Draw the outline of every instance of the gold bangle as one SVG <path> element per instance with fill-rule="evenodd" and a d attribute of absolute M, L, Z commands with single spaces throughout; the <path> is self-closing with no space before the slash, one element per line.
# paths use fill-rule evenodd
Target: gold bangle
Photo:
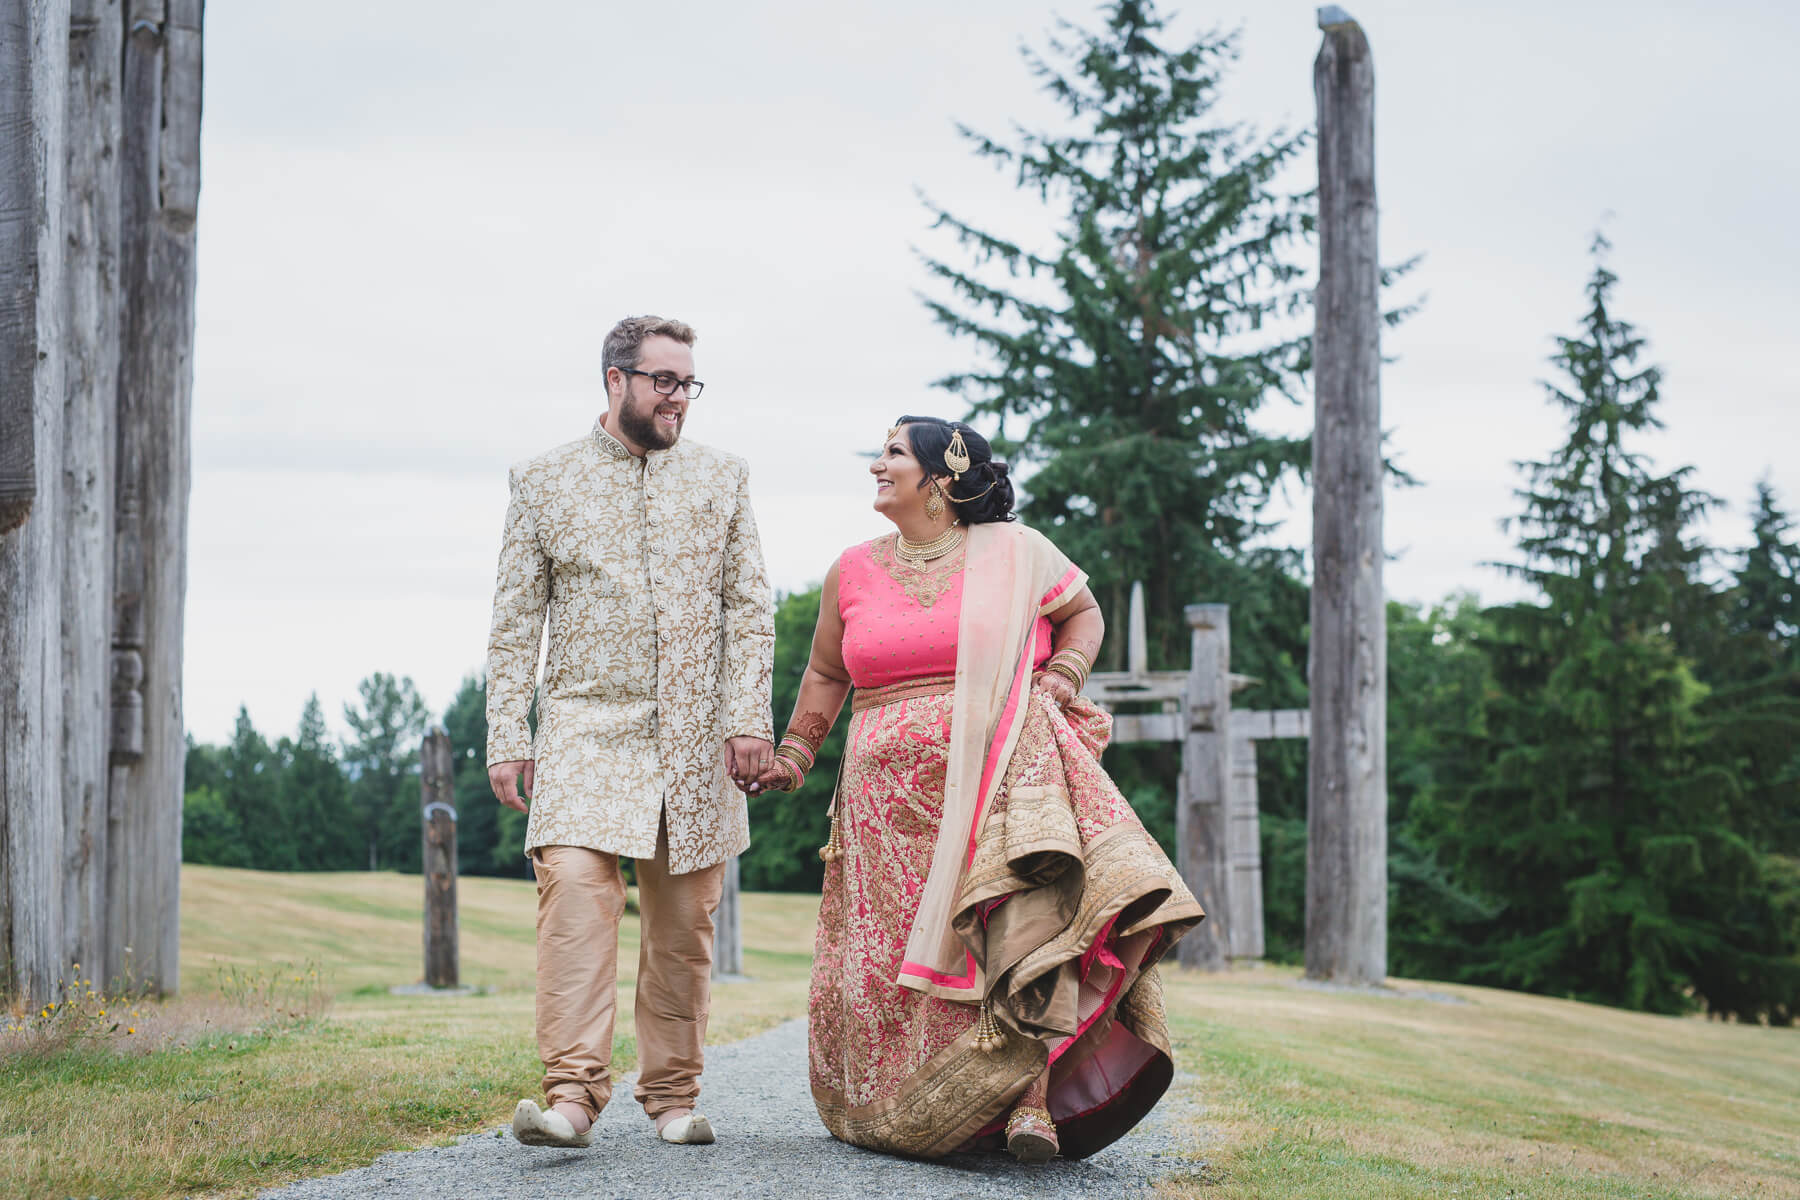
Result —
<path fill-rule="evenodd" d="M 790 749 L 785 747 L 778 747 L 775 753 L 775 759 L 786 766 L 793 778 L 793 786 L 781 790 L 790 791 L 797 791 L 803 786 L 807 772 L 807 768 Z"/>
<path fill-rule="evenodd" d="M 783 737 L 777 748 L 777 753 L 783 747 L 787 748 L 801 756 L 803 766 L 809 769 L 816 762 L 817 754 L 817 749 L 804 739 L 794 735 L 790 734 Z"/>
<path fill-rule="evenodd" d="M 782 742 L 792 741 L 806 747 L 816 755 L 822 746 L 824 738 L 815 743 L 812 739 L 807 737 L 790 727 L 783 735 Z"/>
<path fill-rule="evenodd" d="M 1072 655 L 1065 651 L 1052 656 L 1046 666 L 1046 671 L 1057 671 L 1075 684 L 1077 692 L 1084 687 L 1089 673 L 1082 665 L 1078 655 Z"/>

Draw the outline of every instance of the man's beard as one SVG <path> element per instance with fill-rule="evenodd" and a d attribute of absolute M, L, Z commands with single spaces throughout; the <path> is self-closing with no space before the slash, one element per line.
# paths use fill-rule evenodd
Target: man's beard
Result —
<path fill-rule="evenodd" d="M 683 418 L 678 416 L 674 429 L 669 429 L 656 419 L 655 411 L 659 404 L 653 404 L 647 415 L 627 398 L 627 402 L 621 405 L 619 420 L 621 432 L 631 441 L 648 449 L 669 449 L 678 441 Z"/>

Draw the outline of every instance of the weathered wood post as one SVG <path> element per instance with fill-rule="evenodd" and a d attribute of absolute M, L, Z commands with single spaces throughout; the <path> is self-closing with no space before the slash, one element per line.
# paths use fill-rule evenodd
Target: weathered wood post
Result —
<path fill-rule="evenodd" d="M 1230 741 L 1231 786 L 1227 804 L 1227 850 L 1230 866 L 1229 906 L 1234 918 L 1228 932 L 1231 959 L 1257 960 L 1265 956 L 1265 927 L 1260 849 L 1260 818 L 1257 773 L 1256 747 L 1242 718 L 1256 714 L 1234 713 Z"/>
<path fill-rule="evenodd" d="M 65 373 L 62 501 L 57 538 L 62 555 L 61 646 L 63 668 L 61 773 L 64 799 L 64 894 L 67 958 L 82 965 L 85 978 L 109 980 L 122 969 L 123 942 L 109 931 L 109 815 L 113 586 L 113 540 L 117 400 L 122 312 L 119 293 L 121 78 L 125 25 L 117 4 L 102 0 L 72 0 L 69 14 L 64 263 L 65 326 L 63 332 Z"/>
<path fill-rule="evenodd" d="M 714 915 L 715 942 L 712 974 L 715 979 L 739 978 L 743 975 L 740 899 L 740 865 L 738 856 L 733 856 L 726 861 L 724 885 L 720 903 Z"/>
<path fill-rule="evenodd" d="M 1309 668 L 1311 702 L 1305 967 L 1308 978 L 1377 985 L 1386 975 L 1386 814 L 1385 733 L 1386 644 L 1383 584 L 1382 471 L 1379 394 L 1380 324 L 1374 153 L 1373 64 L 1367 39 L 1357 23 L 1339 7 L 1318 10 L 1324 38 L 1313 68 L 1318 124 L 1320 272 L 1316 294 L 1314 355 L 1316 416 L 1313 444 L 1314 551 Z"/>
<path fill-rule="evenodd" d="M 186 572 L 187 517 L 202 73 L 202 0 L 128 0 L 122 76 L 121 197 L 121 270 L 122 318 L 115 505 L 114 717 L 109 845 L 115 927 L 134 950 L 134 971 L 157 990 L 174 990 L 178 977 L 179 862 L 185 750 L 181 682 Z"/>
<path fill-rule="evenodd" d="M 54 122 L 58 117 L 68 64 L 34 60 L 31 49 L 58 23 L 50 6 L 23 0 L 0 0 L 0 527 L 0 536 L 22 526 L 38 494 L 39 456 L 37 418 L 40 375 L 52 367 L 40 366 L 38 330 L 47 289 L 54 296 L 55 275 L 46 281 L 40 275 L 42 241 L 47 220 L 46 201 L 54 197 L 47 174 L 54 171 L 49 150 L 56 145 Z"/>
<path fill-rule="evenodd" d="M 36 1004 L 81 962 L 80 976 L 110 982 L 125 971 L 154 990 L 173 990 L 178 977 L 178 891 L 184 736 L 180 698 L 200 105 L 201 0 L 0 0 L 0 956 L 11 976 L 0 982 Z"/>
<path fill-rule="evenodd" d="M 1189 605 L 1184 611 L 1191 630 L 1191 661 L 1185 710 L 1187 719 L 1177 797 L 1177 865 L 1181 875 L 1207 913 L 1207 919 L 1177 944 L 1178 961 L 1183 966 L 1217 970 L 1229 967 L 1232 914 L 1228 905 L 1229 877 L 1227 802 L 1231 782 L 1230 743 L 1229 605 L 1218 604 Z"/>
<path fill-rule="evenodd" d="M 62 324 L 63 140 L 68 73 L 66 0 L 0 0 L 0 988 L 14 988 L 34 1005 L 56 998 L 52 989 L 71 967 L 63 908 L 64 793 L 60 767 L 63 666 L 59 651 L 62 599 L 58 533 L 62 475 L 63 361 L 59 348 Z"/>
<path fill-rule="evenodd" d="M 459 985 L 459 941 L 457 895 L 458 856 L 453 784 L 454 768 L 451 744 L 443 727 L 432 727 L 423 740 L 420 757 L 423 837 L 424 922 L 424 981 L 432 988 L 453 988 Z"/>

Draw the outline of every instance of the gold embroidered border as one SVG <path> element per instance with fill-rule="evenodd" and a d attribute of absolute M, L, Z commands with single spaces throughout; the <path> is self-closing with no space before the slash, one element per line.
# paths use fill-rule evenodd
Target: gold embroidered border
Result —
<path fill-rule="evenodd" d="M 881 1151 L 924 1158 L 940 1157 L 961 1147 L 983 1128 L 996 1121 L 1043 1070 L 1049 1052 L 1043 1042 L 1009 1029 L 999 1047 L 986 1051 L 977 1048 L 972 1027 L 922 1067 L 908 1084 L 892 1096 L 865 1106 L 847 1107 L 841 1092 L 814 1083 L 812 1090 L 822 1120 L 832 1135 L 852 1144 Z"/>
<path fill-rule="evenodd" d="M 954 693 L 955 679 L 953 675 L 929 676 L 871 689 L 857 689 L 853 692 L 851 704 L 853 714 L 905 700 L 926 696 L 947 695 Z"/>

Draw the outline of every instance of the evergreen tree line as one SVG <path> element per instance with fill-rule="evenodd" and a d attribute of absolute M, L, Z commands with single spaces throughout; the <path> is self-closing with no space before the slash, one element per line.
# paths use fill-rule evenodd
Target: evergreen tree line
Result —
<path fill-rule="evenodd" d="M 246 709 L 240 708 L 231 741 L 219 746 L 188 741 L 182 858 L 192 863 L 286 871 L 377 870 L 420 871 L 422 856 L 420 748 L 431 715 L 411 679 L 377 672 L 358 684 L 358 703 L 345 705 L 344 718 L 350 733 L 341 743 L 332 741 L 316 694 L 305 703 L 296 735 L 271 741 L 255 728 Z M 524 815 L 499 805 L 492 796 L 485 769 L 485 687 L 479 676 L 465 679 L 441 720 L 454 751 L 459 867 L 462 873 L 526 877 Z"/>

